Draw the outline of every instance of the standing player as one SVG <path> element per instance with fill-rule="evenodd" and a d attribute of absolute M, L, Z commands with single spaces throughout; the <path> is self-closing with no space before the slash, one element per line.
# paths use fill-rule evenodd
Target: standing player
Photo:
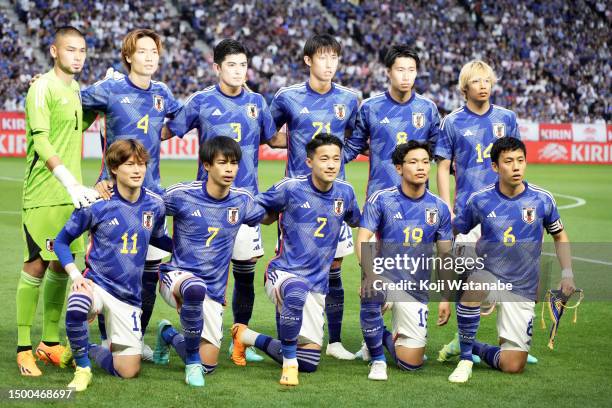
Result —
<path fill-rule="evenodd" d="M 130 32 L 124 37 L 121 50 L 121 59 L 129 75 L 124 76 L 105 78 L 82 91 L 83 110 L 104 113 L 105 121 L 104 137 L 102 141 L 104 157 L 107 146 L 118 140 L 129 138 L 139 140 L 147 149 L 150 159 L 144 182 L 145 187 L 157 194 L 162 194 L 163 190 L 160 184 L 160 172 L 159 167 L 162 132 L 165 118 L 173 118 L 180 106 L 164 83 L 153 81 L 152 77 L 158 69 L 162 45 L 160 36 L 151 29 L 137 29 Z M 168 253 L 150 245 L 147 255 L 142 285 L 143 290 L 141 324 L 143 335 L 148 325 L 155 304 L 159 264 Z M 112 188 L 112 182 L 103 158 L 101 172 L 97 189 L 105 199 L 109 199 Z M 152 359 L 152 350 L 147 346 L 143 346 L 143 358 Z"/>
<path fill-rule="evenodd" d="M 173 216 L 173 254 L 170 262 L 161 265 L 160 293 L 165 301 L 174 308 L 178 308 L 184 335 L 179 334 L 165 319 L 159 323 L 154 360 L 156 364 L 167 364 L 169 360 L 169 346 L 172 345 L 185 363 L 185 382 L 193 386 L 204 386 L 203 372 L 212 373 L 217 365 L 222 336 L 223 313 L 230 261 L 236 238 L 242 225 L 257 226 L 265 214 L 265 210 L 255 203 L 253 196 L 244 189 L 231 187 L 239 171 L 241 152 L 239 144 L 230 137 L 221 136 L 209 139 L 201 145 L 200 160 L 208 176 L 205 182 L 200 181 L 178 184 L 169 188 L 164 198 L 168 215 Z"/>
<path fill-rule="evenodd" d="M 266 143 L 274 147 L 285 147 L 284 134 L 276 134 L 273 121 L 263 95 L 245 89 L 245 84 L 248 65 L 248 52 L 242 44 L 234 40 L 225 39 L 214 47 L 214 69 L 219 78 L 219 83 L 194 94 L 189 97 L 175 119 L 167 123 L 171 134 L 182 136 L 194 128 L 198 130 L 200 145 L 204 144 L 206 140 L 219 135 L 231 135 L 241 148 L 242 158 L 234 184 L 254 195 L 258 193 L 258 153 L 260 144 Z M 234 322 L 248 325 L 252 314 L 255 294 L 254 289 L 254 278 L 256 262 L 264 253 L 259 225 L 250 226 L 244 225 L 240 227 L 232 257 L 232 269 L 235 282 L 232 303 Z M 261 361 L 263 358 L 255 353 L 252 348 L 247 351 L 247 361 Z M 204 165 L 200 163 L 197 176 L 197 180 L 205 180 L 207 174 Z"/>
<path fill-rule="evenodd" d="M 341 46 L 332 36 L 326 34 L 312 36 L 304 45 L 303 58 L 310 71 L 310 76 L 307 82 L 283 88 L 277 92 L 271 104 L 271 111 L 278 130 L 287 125 L 288 135 L 288 153 L 286 177 L 296 177 L 310 174 L 310 170 L 306 164 L 306 144 L 316 136 L 323 133 L 331 134 L 344 141 L 346 136 L 350 136 L 354 129 L 358 106 L 358 98 L 355 92 L 332 81 L 337 69 L 341 52 Z M 344 291 L 341 278 L 341 268 L 342 258 L 354 252 L 352 233 L 349 227 L 344 223 L 339 243 L 329 274 L 329 292 L 326 299 L 326 309 L 329 331 L 329 343 L 325 353 L 336 358 L 349 360 L 354 359 L 354 354 L 346 350 L 341 343 L 341 331 L 344 306 Z M 339 172 L 340 178 L 344 179 L 344 166 L 341 162 Z"/>
<path fill-rule="evenodd" d="M 62 265 L 73 281 L 66 314 L 66 328 L 71 350 L 62 357 L 62 365 L 67 365 L 73 358 L 76 365 L 75 377 L 68 386 L 83 392 L 91 382 L 92 376 L 90 357 L 101 367 L 111 374 L 124 378 L 131 378 L 137 375 L 140 369 L 142 331 L 140 327 L 142 277 L 149 240 L 171 249 L 171 240 L 164 235 L 165 210 L 162 198 L 143 187 L 149 157 L 144 145 L 133 139 L 116 141 L 109 148 L 105 157 L 106 166 L 114 182 L 114 194 L 109 201 L 99 200 L 90 207 L 75 211 L 56 239 L 56 251 Z M 96 314 L 105 314 L 112 350 L 89 344 L 88 321 Z M 80 273 L 69 250 L 69 243 L 86 231 L 90 231 L 90 241 L 84 275 Z"/>
<path fill-rule="evenodd" d="M 367 244 L 375 233 L 382 248 L 383 257 L 401 253 L 417 259 L 424 255 L 433 256 L 433 242 L 437 247 L 438 259 L 450 253 L 452 236 L 450 212 L 446 203 L 426 189 L 431 159 L 431 152 L 427 144 L 411 140 L 405 144 L 398 145 L 392 154 L 392 161 L 401 177 L 401 185 L 372 193 L 365 206 L 357 239 L 357 254 L 361 264 L 361 244 Z M 385 277 L 398 283 L 409 280 L 417 285 L 415 290 L 408 290 L 400 296 L 382 291 L 382 297 L 362 295 L 361 314 L 361 325 L 364 337 L 372 362 L 368 378 L 372 380 L 387 380 L 386 364 L 383 345 L 387 348 L 399 369 L 413 371 L 422 368 L 427 337 L 428 292 L 419 288 L 418 283 L 431 280 L 431 270 L 426 266 L 412 271 L 390 271 Z M 438 325 L 445 325 L 450 316 L 450 304 L 445 300 L 439 304 Z M 382 312 L 383 306 L 392 311 L 393 333 L 384 328 Z"/>
<path fill-rule="evenodd" d="M 283 366 L 280 384 L 292 386 L 298 385 L 298 371 L 314 372 L 319 364 L 324 332 L 323 310 L 329 283 L 328 272 L 344 221 L 355 227 L 359 221 L 360 213 L 353 189 L 348 183 L 337 179 L 342 163 L 342 142 L 337 137 L 322 133 L 306 144 L 307 157 L 306 164 L 311 170 L 311 175 L 284 179 L 266 192 L 259 195 L 256 200 L 271 214 L 280 213 L 278 223 L 282 232 L 277 256 L 269 263 L 266 273 L 265 287 L 269 298 L 276 304 L 279 341 L 255 332 L 241 324 L 235 324 L 231 330 L 234 343 L 233 361 L 244 359 L 245 347 L 253 345 L 267 354 Z"/>
<path fill-rule="evenodd" d="M 436 105 L 430 100 L 416 93 L 413 88 L 420 64 L 420 59 L 415 50 L 405 45 L 394 45 L 389 50 L 384 59 L 390 84 L 387 92 L 369 98 L 363 101 L 359 110 L 355 132 L 346 142 L 345 153 L 345 162 L 351 161 L 360 153 L 369 147 L 369 175 L 367 193 L 368 197 L 376 191 L 399 185 L 401 180 L 391 159 L 392 154 L 396 146 L 405 143 L 409 140 L 428 142 L 432 151 L 438 138 L 439 126 L 439 115 Z"/>
<path fill-rule="evenodd" d="M 555 243 L 557 257 L 562 269 L 560 288 L 567 297 L 575 290 L 568 237 L 565 231 L 552 195 L 547 191 L 523 181 L 526 167 L 526 147 L 520 140 L 508 137 L 496 140 L 491 149 L 492 168 L 498 175 L 497 182 L 471 195 L 464 207 L 454 220 L 453 227 L 456 233 L 465 233 L 480 224 L 483 232 L 476 249 L 479 255 L 484 258 L 484 269 L 476 271 L 468 277 L 468 282 L 512 284 L 511 290 L 504 290 L 486 292 L 475 292 L 465 291 L 456 306 L 459 335 L 460 361 L 457 367 L 449 377 L 449 381 L 456 383 L 466 383 L 472 375 L 472 353 L 477 354 L 491 367 L 510 373 L 520 373 L 524 370 L 531 342 L 535 303 L 539 281 L 540 260 L 544 230 L 551 234 Z M 488 345 L 475 340 L 480 320 L 480 303 L 484 300 L 497 303 L 497 329 L 501 346 Z"/>
<path fill-rule="evenodd" d="M 17 289 L 16 300 L 18 336 L 17 363 L 22 376 L 42 376 L 34 360 L 30 333 L 37 306 L 41 284 L 47 270 L 43 293 L 43 321 L 42 340 L 36 351 L 38 358 L 43 361 L 57 365 L 65 348 L 59 344 L 59 322 L 63 307 L 68 277 L 61 267 L 53 250 L 54 238 L 69 218 L 73 209 L 88 206 L 97 198 L 97 193 L 81 185 L 81 157 L 83 118 L 78 84 L 74 79 L 75 74 L 81 72 L 86 56 L 86 44 L 83 34 L 74 27 L 62 27 L 57 30 L 50 51 L 55 66 L 31 86 L 26 97 L 26 113 L 27 163 L 23 189 L 23 205 L 22 218 L 24 238 L 26 244 L 23 267 Z M 73 253 L 84 251 L 83 239 L 77 238 L 69 250 Z"/>

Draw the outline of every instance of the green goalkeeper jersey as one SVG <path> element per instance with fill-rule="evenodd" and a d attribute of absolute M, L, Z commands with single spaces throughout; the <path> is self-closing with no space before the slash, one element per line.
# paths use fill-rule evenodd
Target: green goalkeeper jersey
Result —
<path fill-rule="evenodd" d="M 82 140 L 82 108 L 78 83 L 74 79 L 69 86 L 55 75 L 53 69 L 36 80 L 30 87 L 27 94 L 25 107 L 26 117 L 27 164 L 23 192 L 23 209 L 38 207 L 71 204 L 72 200 L 63 186 L 46 167 L 45 161 L 38 154 L 34 147 L 34 137 L 47 139 L 53 149 L 66 167 L 78 181 L 82 183 L 81 168 Z"/>

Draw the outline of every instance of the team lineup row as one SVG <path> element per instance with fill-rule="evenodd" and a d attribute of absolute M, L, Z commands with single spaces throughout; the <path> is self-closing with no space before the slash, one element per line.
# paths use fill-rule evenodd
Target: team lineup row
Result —
<path fill-rule="evenodd" d="M 181 105 L 163 84 L 151 80 L 159 61 L 162 40 L 151 30 L 135 30 L 126 36 L 121 53 L 129 75 L 108 78 L 81 91 L 72 77 L 80 71 L 86 58 L 83 36 L 74 28 L 59 29 L 51 49 L 55 67 L 32 84 L 27 98 L 28 169 L 24 184 L 24 265 L 17 293 L 18 364 L 23 375 L 38 375 L 29 333 L 35 311 L 32 302 L 45 275 L 43 338 L 35 352 L 40 359 L 64 365 L 72 353 L 78 367 L 72 385 L 81 391 L 91 382 L 89 355 L 110 372 L 126 377 L 135 376 L 140 366 L 140 355 L 147 350 L 139 342 L 150 320 L 157 285 L 157 271 L 162 272 L 159 292 L 170 305 L 179 302 L 183 336 L 165 321 L 158 326 L 158 343 L 152 358 L 160 363 L 167 361 L 168 345 L 173 345 L 186 362 L 186 380 L 190 385 L 204 385 L 203 370 L 210 372 L 215 368 L 220 347 L 220 321 L 215 321 L 224 303 L 225 283 L 231 260 L 234 277 L 232 360 L 238 365 L 261 358 L 250 346 L 255 346 L 283 364 L 282 384 L 298 385 L 297 371 L 315 371 L 323 342 L 323 314 L 327 315 L 330 338 L 326 353 L 345 360 L 355 357 L 340 344 L 344 294 L 340 271 L 342 256 L 352 252 L 352 230 L 342 220 L 358 227 L 360 216 L 351 186 L 335 177 L 343 178 L 343 165 L 365 151 L 370 156 L 368 198 L 356 246 L 376 233 L 384 237 L 385 211 L 397 205 L 405 229 L 398 231 L 390 223 L 387 240 L 403 242 L 412 239 L 414 244 L 438 242 L 438 253 L 448 253 L 451 241 L 451 220 L 456 215 L 457 231 L 467 234 L 465 241 L 478 234 L 480 223 L 486 236 L 485 220 L 478 218 L 477 200 L 467 200 L 474 193 L 498 180 L 494 169 L 505 163 L 516 173 L 508 190 L 501 181 L 486 191 L 502 198 L 520 196 L 525 207 L 515 207 L 526 225 L 538 228 L 498 225 L 489 232 L 492 242 L 541 241 L 543 226 L 560 242 L 567 242 L 551 194 L 522 182 L 525 147 L 520 144 L 515 114 L 488 102 L 495 75 L 489 66 L 480 61 L 466 64 L 458 81 L 467 103 L 440 123 L 435 105 L 412 91 L 419 56 L 406 46 L 392 47 L 386 58 L 390 83 L 389 91 L 364 101 L 359 108 L 355 93 L 333 82 L 341 46 L 329 35 L 311 37 L 304 46 L 304 61 L 310 67 L 310 81 L 279 90 L 269 109 L 262 96 L 244 89 L 248 52 L 237 41 L 223 40 L 213 51 L 219 84 L 196 93 Z M 457 302 L 461 363 L 449 379 L 455 382 L 466 382 L 471 374 L 472 351 L 504 371 L 521 371 L 527 358 L 533 301 L 511 302 L 501 326 L 502 348 L 488 348 L 475 340 L 479 302 Z M 415 324 L 415 314 L 426 316 L 426 301 L 394 303 L 394 334 L 384 331 L 381 302 L 363 302 L 361 315 L 366 348 L 373 361 L 370 379 L 386 379 L 383 339 L 400 368 L 417 369 L 423 363 L 424 325 Z M 283 233 L 278 256 L 268 269 L 266 288 L 278 308 L 279 341 L 259 334 L 247 327 L 253 310 L 255 261 L 263 254 L 258 223 L 272 222 L 276 213 Z M 198 129 L 201 147 L 198 181 L 165 190 L 160 187 L 159 147 L 163 139 Z M 105 114 L 105 161 L 102 176 L 94 192 L 80 184 L 80 135 L 99 112 Z M 257 150 L 261 143 L 288 148 L 287 179 L 257 196 Z M 110 238 L 90 240 L 87 275 L 95 284 L 85 282 L 69 255 L 83 251 L 83 241 L 77 236 L 89 229 Z M 55 254 L 74 279 L 65 322 L 72 349 L 65 350 L 59 343 L 59 316 L 63 307 L 67 277 Z M 99 321 L 103 337 L 109 336 L 113 350 L 87 343 L 87 316 L 92 311 L 105 311 Z M 438 157 L 439 199 L 425 190 L 431 155 Z M 175 217 L 174 248 L 169 246 L 159 222 L 164 213 Z M 562 290 L 570 293 L 574 288 L 570 258 L 559 256 L 563 271 Z M 494 141 L 501 141 L 502 151 L 521 155 L 510 159 L 511 164 L 492 160 Z M 450 163 L 453 162 L 457 184 L 455 207 L 449 210 Z M 71 203 L 78 208 L 92 204 L 100 194 L 106 200 L 72 214 Z M 221 273 L 197 276 L 216 267 L 211 262 L 222 261 Z M 303 257 L 313 251 L 330 253 L 315 261 Z M 448 303 L 441 303 L 441 324 L 450 314 Z M 229 248 L 228 257 L 216 256 L 216 244 Z M 120 249 L 112 268 L 105 264 L 114 258 L 104 251 Z M 165 250 L 172 249 L 172 260 L 160 266 Z M 133 206 L 146 201 L 151 208 L 140 213 Z M 496 277 L 511 282 L 511 271 L 503 271 Z M 521 288 L 520 296 L 530 298 L 532 287 Z M 456 340 L 447 347 L 450 355 L 459 347 Z M 186 221 L 182 232 L 175 221 L 184 217 Z M 530 208 L 529 222 L 524 221 L 523 211 Z M 224 226 L 206 224 L 212 220 L 223 221 Z M 206 251 L 194 254 L 193 248 L 205 246 Z M 92 255 L 97 254 L 100 263 L 93 267 Z"/>

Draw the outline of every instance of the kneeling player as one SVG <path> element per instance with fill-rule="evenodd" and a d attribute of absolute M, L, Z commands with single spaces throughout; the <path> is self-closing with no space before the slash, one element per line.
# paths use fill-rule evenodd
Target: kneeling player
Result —
<path fill-rule="evenodd" d="M 76 369 L 74 378 L 68 387 L 74 387 L 78 391 L 84 391 L 92 380 L 90 357 L 100 366 L 113 375 L 125 378 L 135 377 L 140 369 L 142 331 L 140 327 L 142 278 L 149 241 L 170 250 L 170 239 L 164 235 L 165 208 L 161 197 L 142 187 L 149 155 L 141 143 L 132 139 L 116 141 L 109 148 L 106 155 L 106 165 L 115 181 L 114 194 L 109 201 L 99 200 L 90 207 L 75 210 L 55 241 L 55 250 L 61 263 L 73 280 L 66 313 L 66 329 L 71 349 L 62 356 L 61 364 L 65 366 L 74 358 Z M 111 350 L 95 345 L 89 344 L 88 323 L 96 314 L 104 314 L 108 334 L 112 346 Z M 74 262 L 69 249 L 70 242 L 89 229 L 90 241 L 85 273 L 81 275 Z"/>
<path fill-rule="evenodd" d="M 234 342 L 233 361 L 244 360 L 245 347 L 253 345 L 283 365 L 280 383 L 284 385 L 298 385 L 298 371 L 314 372 L 319 363 L 323 338 L 325 299 L 329 285 L 328 274 L 339 239 L 343 221 L 354 227 L 359 222 L 360 213 L 353 189 L 348 183 L 336 179 L 341 166 L 342 142 L 334 136 L 323 134 L 312 139 L 306 146 L 307 157 L 306 162 L 311 171 L 311 175 L 284 179 L 267 191 L 257 196 L 257 200 L 269 213 L 280 213 L 279 222 L 282 231 L 278 255 L 269 263 L 265 277 L 265 286 L 267 294 L 277 307 L 277 318 L 280 340 L 257 333 L 241 324 L 235 324 L 231 330 Z"/>
<path fill-rule="evenodd" d="M 494 143 L 491 150 L 492 167 L 498 174 L 498 182 L 471 195 L 464 209 L 453 222 L 454 233 L 465 233 L 480 224 L 482 229 L 482 236 L 477 245 L 477 252 L 484 260 L 484 269 L 477 271 L 468 277 L 468 283 L 493 284 L 500 283 L 513 285 L 511 290 L 464 292 L 456 306 L 459 336 L 460 360 L 457 367 L 449 377 L 449 382 L 464 383 L 468 381 L 472 373 L 472 353 L 479 355 L 488 365 L 503 372 L 522 373 L 526 363 L 532 335 L 535 302 L 539 280 L 540 257 L 544 230 L 553 236 L 558 260 L 562 269 L 562 278 L 559 286 L 565 295 L 570 295 L 575 289 L 572 271 L 568 237 L 564 229 L 553 197 L 549 192 L 523 181 L 526 164 L 526 147 L 519 139 L 504 137 Z M 480 304 L 484 300 L 497 303 L 497 328 L 501 346 L 488 345 L 475 340 L 480 320 Z"/>
<path fill-rule="evenodd" d="M 413 141 L 397 146 L 392 155 L 392 160 L 397 172 L 401 177 L 401 185 L 372 193 L 365 206 L 357 239 L 357 251 L 360 261 L 365 261 L 361 256 L 361 244 L 367 244 L 376 232 L 382 255 L 391 257 L 400 253 L 419 258 L 424 252 L 433 255 L 433 242 L 437 244 L 438 258 L 450 253 L 452 237 L 450 211 L 446 203 L 426 189 L 430 167 L 431 153 L 427 144 Z M 427 334 L 428 292 L 419 288 L 418 284 L 431 279 L 431 270 L 426 266 L 415 271 L 395 273 L 385 277 L 395 282 L 410 281 L 416 284 L 415 289 L 395 296 L 385 290 L 377 296 L 362 295 L 361 311 L 360 315 L 363 334 L 372 362 L 368 378 L 372 380 L 387 380 L 386 365 L 383 344 L 387 348 L 398 367 L 403 370 L 413 371 L 420 368 L 423 363 Z M 442 301 L 439 306 L 438 326 L 446 324 L 450 315 L 449 301 Z M 393 333 L 385 328 L 382 314 L 383 306 L 390 309 L 393 315 Z M 398 300 L 389 302 L 393 298 Z"/>
<path fill-rule="evenodd" d="M 179 334 L 166 319 L 158 323 L 157 342 L 153 357 L 156 364 L 167 364 L 169 360 L 169 345 L 173 347 L 185 363 L 185 382 L 192 386 L 204 386 L 204 373 L 211 373 L 216 368 L 222 336 L 222 323 L 230 261 L 236 237 L 242 224 L 256 226 L 265 215 L 264 209 L 255 203 L 254 197 L 244 189 L 231 187 L 236 176 L 241 158 L 241 149 L 236 141 L 228 137 L 222 136 L 209 139 L 201 146 L 199 158 L 208 174 L 206 182 L 198 181 L 177 184 L 167 189 L 164 199 L 167 214 L 173 217 L 173 255 L 169 262 L 161 265 L 160 293 L 165 301 L 174 308 L 178 309 L 184 334 Z"/>

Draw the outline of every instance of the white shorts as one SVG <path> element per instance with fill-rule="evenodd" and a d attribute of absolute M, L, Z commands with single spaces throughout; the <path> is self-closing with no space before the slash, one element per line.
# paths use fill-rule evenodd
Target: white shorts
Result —
<path fill-rule="evenodd" d="M 517 294 L 507 291 L 490 292 L 484 301 L 496 305 L 497 313 L 497 317 L 496 324 L 499 338 L 505 340 L 501 346 L 501 350 L 512 350 L 528 352 L 530 350 L 533 328 L 533 321 L 535 317 L 535 302 Z M 498 280 L 491 272 L 484 270 L 480 270 L 473 273 L 469 279 L 481 282 L 497 282 Z"/>
<path fill-rule="evenodd" d="M 477 257 L 475 249 L 476 243 L 481 237 L 481 228 L 480 223 L 466 234 L 460 234 L 456 235 L 454 240 L 453 247 L 453 252 L 454 256 L 459 257 L 469 257 L 473 259 Z"/>
<path fill-rule="evenodd" d="M 352 230 L 349 225 L 345 222 L 343 222 L 340 233 L 339 239 L 334 257 L 335 258 L 342 258 L 353 253 L 354 253 L 354 246 L 353 239 Z"/>
<path fill-rule="evenodd" d="M 239 229 L 238 233 L 236 237 L 232 255 L 232 260 L 244 261 L 263 256 L 264 252 L 260 226 L 251 227 L 245 224 L 242 224 Z"/>
<path fill-rule="evenodd" d="M 223 335 L 223 315 L 224 309 L 223 305 L 206 296 L 202 306 L 204 321 L 201 338 L 218 348 L 220 348 Z M 162 297 L 167 304 L 179 311 L 181 303 L 174 295 L 174 289 L 176 285 L 186 277 L 194 275 L 189 272 L 179 271 L 174 271 L 161 274 L 160 279 L 159 291 Z"/>
<path fill-rule="evenodd" d="M 87 318 L 91 321 L 99 314 L 103 314 L 108 338 L 114 350 L 113 355 L 138 355 L 142 354 L 142 335 L 140 323 L 141 313 L 141 308 L 131 305 L 116 298 L 96 284 L 93 285 L 93 301 Z"/>
<path fill-rule="evenodd" d="M 325 295 L 318 293 L 309 292 L 307 296 L 303 311 L 302 325 L 299 333 L 298 344 L 314 343 L 320 346 L 323 346 L 324 326 Z M 283 299 L 280 294 L 280 288 L 283 282 L 292 277 L 296 277 L 296 275 L 283 271 L 275 270 L 275 271 L 267 273 L 265 287 L 266 292 L 271 301 L 279 308 L 282 306 Z"/>
<path fill-rule="evenodd" d="M 392 331 L 396 346 L 403 346 L 409 348 L 421 348 L 426 346 L 427 338 L 427 328 L 428 306 L 413 299 L 413 301 L 391 302 L 386 303 L 385 307 L 392 312 Z"/>

